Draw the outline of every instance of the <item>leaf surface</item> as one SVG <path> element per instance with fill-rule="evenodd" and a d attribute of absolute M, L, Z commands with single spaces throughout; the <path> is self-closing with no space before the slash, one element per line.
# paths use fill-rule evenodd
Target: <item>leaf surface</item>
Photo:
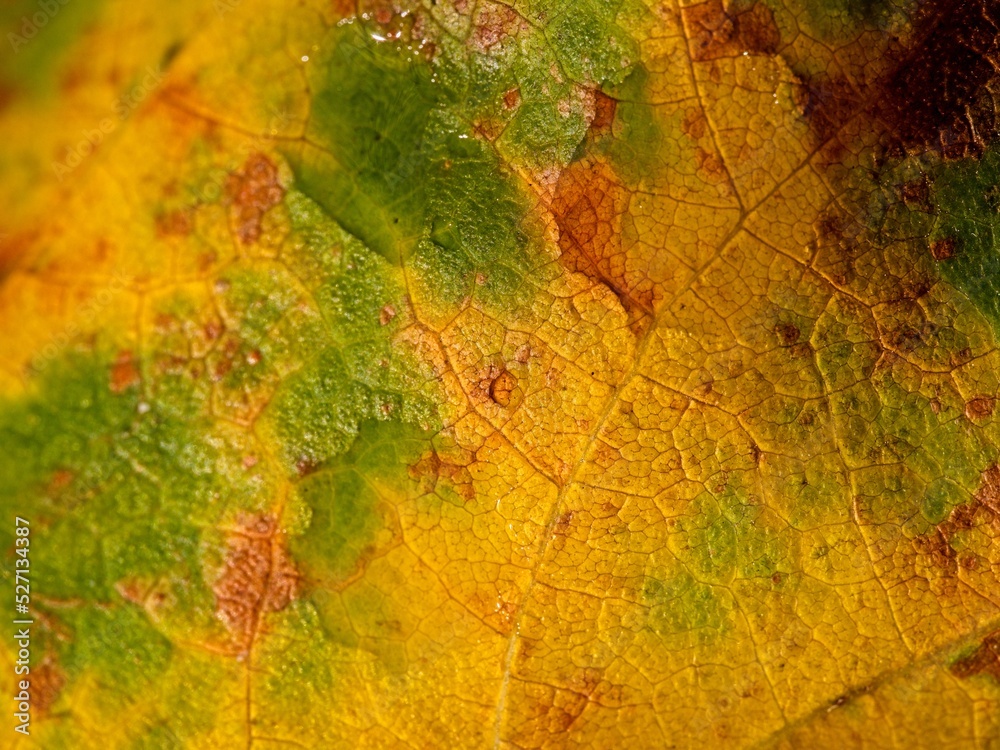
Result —
<path fill-rule="evenodd" d="M 10 208 L 0 229 L 0 509 L 31 520 L 32 735 L 5 734 L 5 746 L 51 748 L 992 747 L 1000 738 L 1000 468 L 998 462 L 997 146 L 998 3 L 892 0 L 682 0 L 511 0 L 173 3 L 169 8 L 108 0 L 56 8 L 30 38 L 31 3 L 0 11 L 13 51 L 0 66 L 1 197 Z M 1 573 L 12 590 L 17 558 L 14 525 L 3 522 Z M 5 640 L 0 685 L 15 694 L 16 644 Z"/>

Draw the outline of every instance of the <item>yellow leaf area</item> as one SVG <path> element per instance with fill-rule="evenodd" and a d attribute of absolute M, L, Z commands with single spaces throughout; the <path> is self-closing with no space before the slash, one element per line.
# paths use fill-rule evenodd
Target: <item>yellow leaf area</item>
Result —
<path fill-rule="evenodd" d="M 2 576 L 12 594 L 16 569 L 15 514 L 31 521 L 31 734 L 18 734 L 6 714 L 2 747 L 91 748 L 992 747 L 1000 738 L 1000 487 L 994 250 L 999 165 L 992 146 L 996 3 L 822 1 L 491 0 L 319 2 L 240 0 L 164 5 L 103 0 L 78 13 L 67 3 L 14 52 L 24 64 L 0 68 L 0 133 L 17 154 L 0 158 L 8 217 L 0 230 L 0 485 Z M 0 641 L 2 692 L 16 693 L 16 643 Z M 13 34 L 35 7 L 4 13 Z"/>

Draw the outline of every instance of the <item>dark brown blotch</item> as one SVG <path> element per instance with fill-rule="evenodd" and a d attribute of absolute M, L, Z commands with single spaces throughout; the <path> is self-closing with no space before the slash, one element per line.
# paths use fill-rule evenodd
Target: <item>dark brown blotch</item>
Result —
<path fill-rule="evenodd" d="M 966 679 L 976 675 L 985 674 L 1000 682 L 1000 632 L 994 632 L 985 637 L 978 647 L 971 653 L 959 659 L 951 665 L 950 672 L 960 679 Z"/>
<path fill-rule="evenodd" d="M 933 258 L 938 261 L 948 260 L 954 257 L 957 252 L 957 241 L 952 236 L 931 241 L 930 246 L 930 251 Z"/>
<path fill-rule="evenodd" d="M 969 3 L 950 0 L 927 0 L 913 18 L 913 42 L 899 56 L 898 61 L 880 83 L 872 102 L 875 115 L 885 123 L 892 141 L 909 150 L 935 149 L 949 159 L 978 155 L 996 133 L 996 113 L 987 91 L 989 82 L 996 77 L 1000 53 L 1000 0 L 975 0 Z"/>
<path fill-rule="evenodd" d="M 729 57 L 736 57 L 745 53 L 774 55 L 780 46 L 780 34 L 774 19 L 773 12 L 763 3 L 758 2 L 739 10 L 727 9 L 721 0 L 709 0 L 703 3 L 683 9 L 682 14 L 690 42 L 692 57 L 695 61 L 707 61 Z"/>

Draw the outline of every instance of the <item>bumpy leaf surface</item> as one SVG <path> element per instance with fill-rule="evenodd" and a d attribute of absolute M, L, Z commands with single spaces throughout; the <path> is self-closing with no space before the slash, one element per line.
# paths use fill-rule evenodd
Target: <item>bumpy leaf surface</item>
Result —
<path fill-rule="evenodd" d="M 5 703 L 2 746 L 52 750 L 98 748 L 988 748 L 1000 743 L 1000 429 L 994 412 L 1000 386 L 1000 258 L 994 242 L 1000 227 L 1000 1 L 977 0 L 220 0 L 15 0 L 0 10 L 8 46 L 0 59 L 0 199 L 0 567 L 11 618 L 18 557 L 13 516 L 31 522 L 31 736 L 19 735 Z M 17 643 L 0 638 L 2 694 L 16 693 Z"/>

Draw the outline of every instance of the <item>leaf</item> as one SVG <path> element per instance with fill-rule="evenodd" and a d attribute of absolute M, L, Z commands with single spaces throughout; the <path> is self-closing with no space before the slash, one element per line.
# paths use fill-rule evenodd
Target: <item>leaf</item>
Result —
<path fill-rule="evenodd" d="M 107 0 L 81 5 L 45 0 L 0 11 L 12 50 L 0 65 L 4 221 L 0 243 L 0 509 L 1 575 L 12 598 L 21 561 L 30 560 L 30 657 L 4 638 L 3 691 L 29 690 L 28 720 L 6 715 L 9 746 L 46 748 L 393 747 L 992 747 L 1000 738 L 1000 469 L 998 465 L 998 220 L 997 3 L 825 0 L 380 2 L 183 1 L 164 8 Z"/>

